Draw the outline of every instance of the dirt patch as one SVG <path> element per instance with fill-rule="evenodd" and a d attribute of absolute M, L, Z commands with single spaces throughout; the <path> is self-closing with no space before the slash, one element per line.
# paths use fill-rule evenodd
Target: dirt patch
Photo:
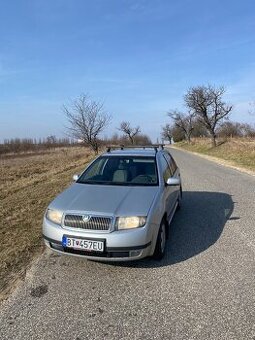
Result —
<path fill-rule="evenodd" d="M 39 285 L 37 287 L 33 287 L 30 292 L 30 295 L 35 298 L 39 298 L 46 294 L 48 291 L 48 285 L 46 284 L 43 284 Z"/>

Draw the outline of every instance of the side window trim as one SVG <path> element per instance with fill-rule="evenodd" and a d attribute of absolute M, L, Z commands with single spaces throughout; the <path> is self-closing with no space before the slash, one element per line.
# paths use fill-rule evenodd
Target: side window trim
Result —
<path fill-rule="evenodd" d="M 171 172 L 173 173 L 173 177 L 174 176 L 176 172 L 178 167 L 177 167 L 176 163 L 173 158 L 169 153 L 165 153 L 164 156 L 165 154 L 165 158 L 166 158 L 170 168 L 171 168 Z M 169 161 L 168 159 L 169 157 Z"/>
<path fill-rule="evenodd" d="M 171 162 L 174 168 L 174 175 L 177 169 L 178 168 L 176 163 L 172 156 L 170 155 Z"/>
<path fill-rule="evenodd" d="M 169 167 L 168 163 L 163 154 L 160 154 L 159 157 L 160 166 L 162 171 L 162 178 L 164 182 L 165 184 L 167 180 L 170 176 L 171 178 L 171 169 Z M 170 174 L 167 174 L 168 173 Z"/>
<path fill-rule="evenodd" d="M 168 160 L 167 159 L 164 153 L 163 156 L 165 160 L 166 161 L 171 174 L 171 176 L 172 178 L 174 174 Z"/>

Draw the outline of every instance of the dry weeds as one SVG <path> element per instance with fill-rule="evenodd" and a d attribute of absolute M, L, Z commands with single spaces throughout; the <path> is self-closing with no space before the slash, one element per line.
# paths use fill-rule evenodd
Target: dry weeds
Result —
<path fill-rule="evenodd" d="M 26 157 L 19 157 L 0 159 L 0 265 L 0 299 L 12 287 L 14 282 L 23 276 L 27 267 L 35 255 L 40 253 L 43 249 L 43 244 L 41 234 L 41 227 L 43 214 L 49 202 L 60 192 L 71 183 L 73 174 L 81 171 L 92 158 L 92 156 L 86 148 L 67 148 L 57 149 L 46 154 L 38 154 Z"/>
<path fill-rule="evenodd" d="M 184 149 L 190 151 L 206 155 L 215 157 L 229 162 L 230 165 L 249 170 L 253 172 L 255 171 L 255 139 L 250 138 L 232 138 L 225 140 L 218 140 L 218 146 L 214 148 L 211 147 L 210 140 L 206 138 L 197 138 L 193 140 L 191 144 L 181 142 L 175 144 L 176 146 Z"/>

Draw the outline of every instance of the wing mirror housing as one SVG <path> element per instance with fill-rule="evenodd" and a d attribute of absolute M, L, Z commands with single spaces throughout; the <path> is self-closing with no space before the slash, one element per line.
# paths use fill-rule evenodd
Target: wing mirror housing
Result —
<path fill-rule="evenodd" d="M 179 186 L 181 183 L 179 178 L 171 177 L 169 178 L 168 179 L 166 183 L 168 186 Z"/>
<path fill-rule="evenodd" d="M 74 174 L 73 177 L 73 181 L 75 181 L 75 183 L 78 179 L 80 175 L 78 174 Z"/>

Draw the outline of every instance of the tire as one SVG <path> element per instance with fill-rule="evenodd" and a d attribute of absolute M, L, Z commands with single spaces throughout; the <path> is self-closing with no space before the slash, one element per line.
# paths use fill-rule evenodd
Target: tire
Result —
<path fill-rule="evenodd" d="M 162 220 L 159 230 L 158 234 L 155 248 L 154 253 L 152 257 L 156 260 L 160 260 L 164 257 L 165 253 L 166 245 L 166 221 L 164 220 Z"/>

